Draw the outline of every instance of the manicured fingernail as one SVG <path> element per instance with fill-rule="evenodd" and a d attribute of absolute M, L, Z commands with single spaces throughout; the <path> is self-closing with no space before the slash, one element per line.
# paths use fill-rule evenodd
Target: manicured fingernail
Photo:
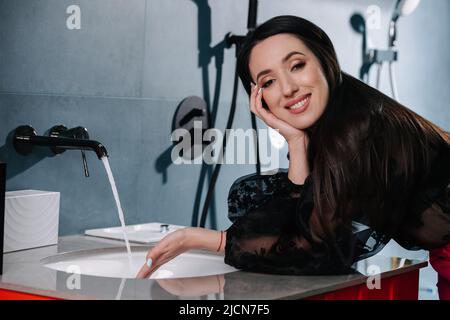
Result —
<path fill-rule="evenodd" d="M 146 264 L 150 269 L 152 265 L 152 260 L 150 257 L 148 260 L 147 258 Z"/>
<path fill-rule="evenodd" d="M 259 94 L 262 92 L 263 88 L 259 88 L 258 93 Z"/>

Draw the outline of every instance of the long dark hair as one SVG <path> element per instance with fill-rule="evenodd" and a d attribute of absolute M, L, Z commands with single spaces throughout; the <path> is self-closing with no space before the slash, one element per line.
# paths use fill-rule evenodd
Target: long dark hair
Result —
<path fill-rule="evenodd" d="M 322 29 L 307 20 L 293 16 L 278 16 L 267 21 L 249 33 L 241 47 L 238 57 L 238 73 L 246 92 L 250 93 L 251 75 L 249 69 L 249 58 L 251 51 L 256 44 L 271 36 L 282 33 L 289 33 L 299 38 L 317 57 L 327 80 L 329 89 L 329 99 L 324 112 L 318 121 L 306 131 L 310 138 L 308 149 L 308 159 L 311 170 L 310 177 L 313 183 L 314 205 L 328 240 L 334 238 L 336 229 L 332 228 L 333 223 L 350 228 L 352 218 L 360 214 L 368 218 L 369 225 L 391 237 L 399 228 L 407 212 L 403 201 L 407 201 L 413 187 L 423 182 L 430 169 L 431 149 L 442 144 L 450 145 L 449 134 L 401 104 L 355 78 L 341 71 L 332 42 Z"/>

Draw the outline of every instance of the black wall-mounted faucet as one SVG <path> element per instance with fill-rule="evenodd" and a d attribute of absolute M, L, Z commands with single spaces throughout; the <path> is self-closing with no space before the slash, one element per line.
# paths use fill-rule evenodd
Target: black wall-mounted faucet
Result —
<path fill-rule="evenodd" d="M 15 149 L 19 154 L 26 155 L 30 154 L 35 146 L 48 146 L 55 154 L 59 154 L 69 149 L 81 150 L 85 176 L 88 177 L 89 175 L 86 158 L 84 152 L 86 150 L 94 151 L 99 159 L 101 159 L 108 156 L 106 148 L 99 141 L 90 140 L 87 130 L 82 127 L 77 127 L 69 129 L 62 125 L 58 125 L 51 128 L 48 136 L 38 136 L 34 128 L 28 125 L 16 127 L 13 138 L 13 145 Z"/>

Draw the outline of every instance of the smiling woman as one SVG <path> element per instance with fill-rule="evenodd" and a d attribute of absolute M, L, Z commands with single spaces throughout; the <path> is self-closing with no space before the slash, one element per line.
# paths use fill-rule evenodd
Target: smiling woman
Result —
<path fill-rule="evenodd" d="M 244 87 L 249 94 L 251 110 L 269 126 L 278 130 L 288 141 L 290 158 L 288 176 L 279 173 L 271 177 L 253 176 L 238 180 L 231 188 L 229 201 L 235 222 L 227 231 L 226 261 L 235 266 L 256 271 L 293 274 L 325 274 L 346 272 L 354 262 L 378 252 L 391 237 L 408 249 L 432 249 L 446 246 L 450 240 L 450 205 L 449 201 L 450 163 L 449 135 L 438 127 L 382 93 L 341 71 L 332 42 L 320 28 L 305 19 L 292 16 L 280 16 L 265 22 L 248 35 L 238 57 L 238 71 Z M 352 224 L 355 220 L 370 226 L 372 233 L 369 238 L 362 239 L 353 233 Z"/>
<path fill-rule="evenodd" d="M 269 20 L 248 34 L 238 55 L 238 72 L 243 85 L 250 97 L 250 110 L 270 127 L 278 130 L 288 143 L 289 153 L 289 170 L 271 175 L 251 175 L 238 179 L 231 187 L 228 198 L 229 216 L 233 223 L 221 241 L 222 234 L 217 231 L 189 227 L 181 233 L 166 238 L 146 257 L 164 263 L 181 252 L 192 248 L 225 251 L 225 262 L 237 268 L 258 272 L 285 274 L 338 274 L 351 272 L 352 263 L 378 253 L 392 237 L 407 249 L 431 249 L 445 248 L 450 243 L 450 139 L 448 133 L 382 93 L 341 71 L 332 42 L 320 28 L 305 19 L 292 16 L 280 16 Z M 441 255 L 446 250 L 439 250 L 439 265 L 450 268 L 450 257 Z M 157 269 L 158 264 L 150 269 L 144 265 L 139 276 L 145 276 Z M 363 233 L 353 229 L 356 221 L 369 227 Z"/>
<path fill-rule="evenodd" d="M 296 128 L 303 129 L 310 127 L 322 114 L 328 101 L 328 84 L 320 63 L 316 57 L 300 39 L 290 34 L 280 34 L 269 37 L 264 41 L 257 43 L 251 51 L 249 65 L 253 81 L 259 87 L 264 89 L 262 97 L 266 105 L 276 117 L 286 122 Z M 291 116 L 301 114 L 301 116 Z"/>

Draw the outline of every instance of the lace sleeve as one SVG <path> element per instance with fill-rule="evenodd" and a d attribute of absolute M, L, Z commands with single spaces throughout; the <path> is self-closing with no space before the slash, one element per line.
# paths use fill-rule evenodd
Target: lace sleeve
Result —
<path fill-rule="evenodd" d="M 233 225 L 227 231 L 227 238 L 225 250 L 225 262 L 237 268 L 257 272 L 284 274 L 336 274 L 347 273 L 351 271 L 350 267 L 353 261 L 355 238 L 350 228 L 340 227 L 335 230 L 337 237 L 333 243 L 324 240 L 323 236 L 318 229 L 313 215 L 312 184 L 308 177 L 298 198 L 289 193 L 276 195 L 275 189 L 267 200 L 256 206 L 242 205 L 242 201 L 238 207 L 244 214 L 235 218 Z M 250 196 L 249 200 L 254 200 Z"/>
<path fill-rule="evenodd" d="M 228 217 L 233 222 L 238 218 L 257 208 L 270 200 L 279 197 L 287 197 L 298 198 L 304 185 L 298 185 L 291 182 L 288 177 L 286 169 L 280 169 L 277 173 L 262 175 L 252 174 L 244 176 L 236 180 L 231 186 L 228 197 Z"/>

